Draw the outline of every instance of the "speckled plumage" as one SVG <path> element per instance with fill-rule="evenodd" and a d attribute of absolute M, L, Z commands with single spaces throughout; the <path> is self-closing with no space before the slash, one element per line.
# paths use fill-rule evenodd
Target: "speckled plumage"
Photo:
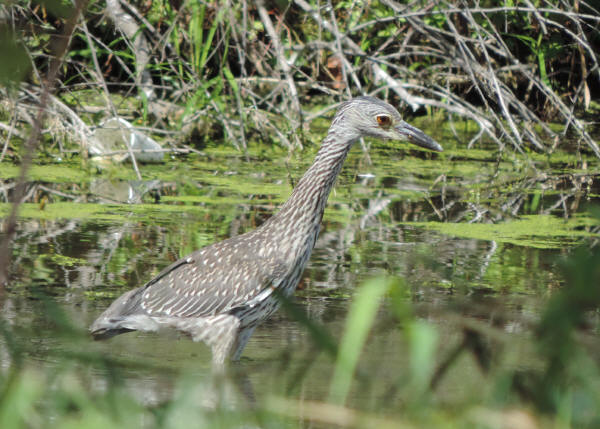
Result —
<path fill-rule="evenodd" d="M 195 341 L 204 341 L 212 348 L 214 364 L 223 364 L 228 357 L 237 360 L 256 326 L 277 310 L 279 302 L 274 290 L 288 296 L 293 293 L 314 247 L 328 196 L 352 144 L 361 137 L 368 136 L 391 139 L 404 139 L 433 150 L 442 151 L 441 147 L 420 131 L 404 122 L 396 110 L 389 104 L 372 97 L 359 97 L 341 105 L 313 163 L 301 179 L 290 197 L 277 213 L 257 229 L 205 247 L 170 265 L 145 285 L 121 295 L 90 327 L 93 337 L 100 339 L 134 330 L 154 331 L 163 326 L 172 327 L 191 335 Z"/>

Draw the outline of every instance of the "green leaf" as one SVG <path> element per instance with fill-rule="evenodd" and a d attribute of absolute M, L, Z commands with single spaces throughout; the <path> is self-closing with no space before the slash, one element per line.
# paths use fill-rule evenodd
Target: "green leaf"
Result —
<path fill-rule="evenodd" d="M 389 289 L 392 281 L 385 278 L 376 278 L 364 284 L 357 293 L 351 305 L 344 332 L 339 349 L 330 389 L 329 401 L 339 404 L 345 404 L 358 360 L 370 330 L 373 324 L 380 300 Z"/>
<path fill-rule="evenodd" d="M 430 379 L 434 369 L 435 363 L 435 354 L 438 342 L 438 334 L 435 328 L 429 324 L 419 321 L 414 321 L 408 327 L 406 333 L 410 348 L 411 385 L 417 395 L 424 392 L 428 389 Z"/>

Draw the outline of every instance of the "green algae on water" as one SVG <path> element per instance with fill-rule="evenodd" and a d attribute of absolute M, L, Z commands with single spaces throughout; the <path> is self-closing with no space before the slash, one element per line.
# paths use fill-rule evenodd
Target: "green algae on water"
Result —
<path fill-rule="evenodd" d="M 495 224 L 485 223 L 454 223 L 432 222 L 414 222 L 409 224 L 440 232 L 440 233 L 457 237 L 500 242 L 543 249 L 556 249 L 577 244 L 587 238 L 598 237 L 596 233 L 590 231 L 588 227 L 598 226 L 598 220 L 585 214 L 577 214 L 566 220 L 549 215 L 524 215 L 520 219 Z"/>

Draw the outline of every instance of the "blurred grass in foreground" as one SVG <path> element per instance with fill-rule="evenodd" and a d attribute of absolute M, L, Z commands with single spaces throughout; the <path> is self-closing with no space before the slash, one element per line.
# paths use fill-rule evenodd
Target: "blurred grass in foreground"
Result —
<path fill-rule="evenodd" d="M 52 300 L 41 296 L 48 319 L 71 341 L 68 349 L 50 350 L 52 364 L 41 369 L 25 357 L 36 353 L 36 344 L 29 339 L 27 327 L 13 326 L 6 320 L 0 324 L 2 368 L 0 372 L 0 428 L 64 428 L 149 427 L 153 428 L 204 427 L 342 427 L 543 428 L 590 428 L 599 426 L 600 379 L 594 320 L 600 306 L 600 248 L 579 248 L 563 261 L 564 287 L 552 296 L 532 332 L 536 365 L 510 368 L 498 367 L 502 354 L 511 347 L 509 339 L 500 347 L 489 346 L 497 339 L 492 331 L 465 323 L 462 332 L 463 339 L 449 352 L 440 353 L 441 336 L 438 327 L 414 315 L 410 292 L 399 278 L 376 278 L 359 287 L 352 302 L 338 346 L 332 339 L 336 337 L 308 318 L 290 302 L 283 305 L 314 340 L 317 348 L 326 351 L 335 363 L 331 376 L 329 397 L 318 401 L 275 393 L 262 398 L 252 398 L 240 388 L 239 368 L 233 367 L 231 377 L 198 380 L 186 374 L 175 375 L 178 380 L 174 395 L 163 403 L 147 407 L 127 389 L 120 374 L 127 369 L 144 367 L 140 362 L 116 361 L 93 350 L 86 332 L 74 327 Z M 389 306 L 395 322 L 405 337 L 407 349 L 398 351 L 408 363 L 407 375 L 389 374 L 397 400 L 393 413 L 349 405 L 348 396 L 352 388 L 361 387 L 361 397 L 378 398 L 374 386 L 363 382 L 370 370 L 361 366 L 360 358 L 376 323 L 376 315 L 383 301 Z M 488 386 L 467 403 L 454 404 L 437 396 L 437 385 L 451 372 L 459 357 L 468 354 L 480 365 Z M 300 383 L 309 372 L 283 372 L 286 383 Z"/>

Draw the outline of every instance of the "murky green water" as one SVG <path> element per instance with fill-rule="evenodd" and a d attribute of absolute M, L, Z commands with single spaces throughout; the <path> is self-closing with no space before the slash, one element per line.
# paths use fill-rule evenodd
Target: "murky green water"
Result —
<path fill-rule="evenodd" d="M 440 359 L 455 347 L 467 326 L 493 330 L 501 345 L 511 342 L 510 352 L 502 355 L 506 366 L 530 366 L 529 349 L 530 328 L 548 297 L 562 284 L 556 263 L 569 247 L 598 239 L 599 224 L 587 209 L 600 198 L 598 162 L 565 155 L 553 164 L 532 155 L 532 161 L 484 150 L 463 151 L 449 147 L 442 155 L 396 148 L 383 144 L 372 147 L 370 165 L 357 147 L 349 157 L 328 206 L 320 236 L 296 296 L 296 304 L 339 340 L 353 294 L 365 280 L 381 275 L 403 277 L 418 320 L 437 328 Z M 256 227 L 276 211 L 315 154 L 310 149 L 292 157 L 287 164 L 283 152 L 262 147 L 251 150 L 249 163 L 239 154 L 214 149 L 201 156 L 174 159 L 162 166 L 143 166 L 144 183 L 128 183 L 135 178 L 127 166 L 99 173 L 89 164 L 82 170 L 78 160 L 34 167 L 29 192 L 30 202 L 23 205 L 13 252 L 12 283 L 1 303 L 4 316 L 27 344 L 27 361 L 35 367 L 61 365 L 61 354 L 86 350 L 121 362 L 126 387 L 147 404 L 158 404 L 171 398 L 183 383 L 207 381 L 210 370 L 210 350 L 175 333 L 161 335 L 132 333 L 99 343 L 65 334 L 66 327 L 47 314 L 49 302 L 64 311 L 73 326 L 83 329 L 118 295 L 151 279 L 166 265 L 197 248 Z M 333 363 L 331 357 L 319 350 L 303 325 L 283 311 L 257 329 L 236 369 L 238 383 L 249 397 L 290 396 L 304 400 L 327 398 Z M 409 378 L 411 356 L 406 355 L 407 336 L 384 301 L 360 362 L 358 382 L 353 387 L 349 404 L 365 410 L 393 409 L 398 403 L 397 381 Z M 486 388 L 481 367 L 466 354 L 438 386 L 439 401 L 459 404 L 481 394 Z M 91 389 L 103 389 L 107 369 L 95 364 L 84 373 Z M 0 165 L 1 195 L 6 198 L 17 169 L 7 164 Z M 7 366 L 11 358 L 2 351 L 2 365 Z M 0 216 L 7 214 L 9 205 L 1 203 Z"/>

